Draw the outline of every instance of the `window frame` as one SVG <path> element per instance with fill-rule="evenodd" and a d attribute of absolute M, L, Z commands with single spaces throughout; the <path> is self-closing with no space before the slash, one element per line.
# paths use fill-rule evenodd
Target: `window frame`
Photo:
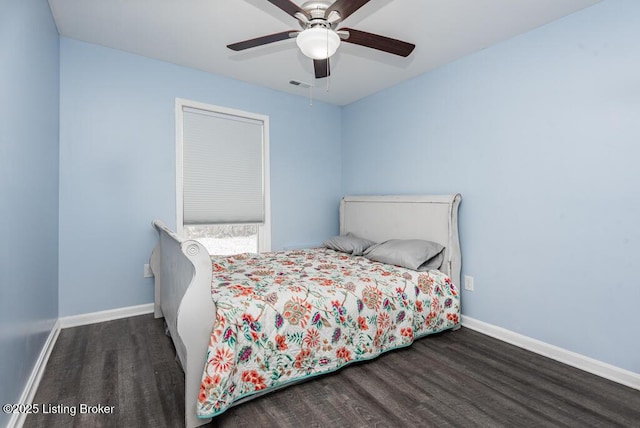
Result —
<path fill-rule="evenodd" d="M 183 136 L 183 108 L 188 107 L 207 111 L 217 114 L 234 116 L 251 119 L 262 122 L 263 166 L 264 208 L 264 223 L 256 223 L 258 227 L 258 252 L 266 252 L 271 251 L 271 226 L 270 203 L 270 183 L 269 117 L 264 115 L 185 99 L 175 98 L 176 151 L 176 231 L 179 236 L 184 237 L 184 178 L 183 149 L 184 145 Z"/>

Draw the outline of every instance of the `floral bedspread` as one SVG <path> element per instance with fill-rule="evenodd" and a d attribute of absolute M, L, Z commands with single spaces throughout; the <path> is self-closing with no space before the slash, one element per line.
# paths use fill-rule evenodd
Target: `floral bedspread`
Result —
<path fill-rule="evenodd" d="M 454 327 L 459 324 L 460 304 L 458 291 L 449 278 L 439 271 L 419 272 L 384 264 L 322 248 L 266 253 L 260 255 L 246 254 L 212 259 L 213 272 L 212 295 L 217 307 L 216 321 L 212 333 L 198 401 L 198 417 L 211 417 L 222 413 L 235 401 L 246 396 L 300 379 L 333 371 L 351 362 L 373 358 L 388 350 L 411 344 L 415 338 Z"/>

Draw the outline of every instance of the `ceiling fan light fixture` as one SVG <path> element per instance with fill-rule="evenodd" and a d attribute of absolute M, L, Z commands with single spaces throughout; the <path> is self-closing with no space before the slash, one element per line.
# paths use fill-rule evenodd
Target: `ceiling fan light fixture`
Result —
<path fill-rule="evenodd" d="M 298 34 L 296 42 L 303 54 L 308 57 L 314 59 L 325 59 L 331 57 L 337 50 L 340 44 L 340 38 L 336 32 L 331 29 L 320 27 L 311 27 L 313 28 L 308 28 Z"/>

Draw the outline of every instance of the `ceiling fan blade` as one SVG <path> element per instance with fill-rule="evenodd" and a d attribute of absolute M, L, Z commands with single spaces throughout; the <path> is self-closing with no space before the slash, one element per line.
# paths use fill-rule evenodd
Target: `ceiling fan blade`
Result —
<path fill-rule="evenodd" d="M 356 11 L 371 0 L 336 0 L 333 4 L 326 9 L 325 14 L 325 18 L 328 18 L 329 14 L 333 11 L 337 11 L 340 15 L 340 21 L 344 20 L 350 15 Z"/>
<path fill-rule="evenodd" d="M 356 44 L 375 49 L 404 57 L 407 57 L 414 49 L 416 45 L 413 44 L 379 35 L 348 28 L 342 28 L 338 31 L 348 31 L 350 36 L 342 41 Z"/>
<path fill-rule="evenodd" d="M 309 19 L 311 18 L 306 11 L 294 3 L 288 0 L 268 0 L 268 1 L 288 14 L 293 17 L 297 19 L 296 13 L 300 13 Z"/>
<path fill-rule="evenodd" d="M 277 33 L 255 38 L 227 45 L 228 48 L 235 51 L 239 51 L 275 42 L 291 38 L 290 37 L 291 33 L 297 33 L 296 29 L 283 32 Z"/>
<path fill-rule="evenodd" d="M 325 59 L 319 59 L 321 60 L 315 59 L 313 60 L 314 64 L 315 76 L 317 79 L 322 78 L 328 77 L 330 74 L 329 58 Z"/>

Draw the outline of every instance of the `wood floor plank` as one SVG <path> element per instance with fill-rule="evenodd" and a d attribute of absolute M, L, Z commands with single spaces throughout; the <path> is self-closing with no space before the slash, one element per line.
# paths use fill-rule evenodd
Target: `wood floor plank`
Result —
<path fill-rule="evenodd" d="M 599 384 L 605 384 L 609 381 L 589 375 L 579 370 L 538 356 L 532 361 L 521 357 L 530 357 L 530 353 L 506 344 L 500 344 L 504 348 L 511 347 L 508 352 L 496 355 L 495 349 L 488 345 L 498 341 L 492 340 L 474 342 L 464 350 L 464 358 L 473 357 L 478 364 L 477 371 L 467 374 L 483 383 L 487 389 L 491 389 L 514 401 L 518 401 L 522 408 L 528 409 L 528 413 L 535 411 L 535 418 L 545 418 L 556 423 L 576 424 L 581 422 L 588 423 L 590 413 L 605 423 L 615 426 L 615 420 L 625 419 L 623 415 L 615 415 L 613 420 L 610 405 L 602 405 L 604 397 L 592 394 L 591 389 L 578 386 L 587 379 L 597 379 Z"/>
<path fill-rule="evenodd" d="M 220 428 L 291 427 L 415 427 L 613 427 L 640 428 L 640 392 L 546 358 L 467 329 L 463 328 L 454 332 L 446 332 L 418 340 L 410 347 L 392 351 L 370 362 L 356 363 L 337 372 L 279 390 L 230 409 L 213 420 L 208 426 Z M 114 415 L 37 414 L 27 416 L 24 427 L 183 427 L 184 395 L 184 376 L 177 362 L 171 339 L 164 334 L 163 322 L 149 315 L 62 330 L 56 343 L 33 403 L 77 407 L 82 403 L 114 406 Z"/>

